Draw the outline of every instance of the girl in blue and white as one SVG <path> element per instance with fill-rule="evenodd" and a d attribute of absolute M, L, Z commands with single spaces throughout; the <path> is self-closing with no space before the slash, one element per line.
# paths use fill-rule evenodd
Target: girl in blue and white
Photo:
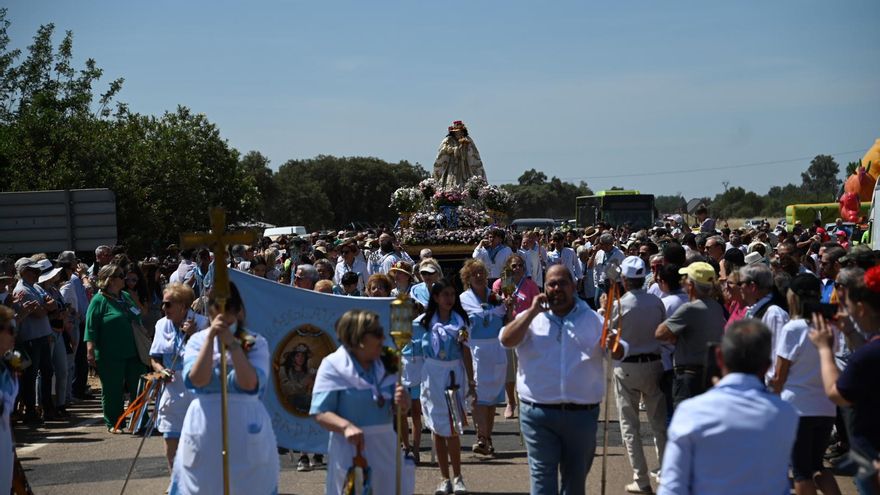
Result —
<path fill-rule="evenodd" d="M 507 372 L 507 353 L 497 338 L 504 324 L 513 314 L 513 299 L 509 298 L 502 304 L 500 297 L 488 288 L 488 270 L 484 263 L 477 259 L 471 259 L 466 261 L 459 273 L 466 289 L 460 296 L 461 304 L 468 315 L 471 335 L 467 342 L 473 357 L 474 375 L 478 400 L 474 409 L 473 416 L 477 432 L 477 443 L 472 446 L 473 452 L 483 455 L 494 455 L 494 448 L 491 435 L 494 428 L 495 407 L 504 401 L 504 396 Z"/>
<path fill-rule="evenodd" d="M 223 492 L 220 374 L 220 348 L 218 338 L 227 346 L 228 375 L 222 378 L 228 382 L 228 416 L 230 487 L 230 494 L 267 495 L 277 494 L 279 478 L 279 459 L 277 453 L 277 443 L 270 418 L 261 400 L 269 379 L 269 349 L 266 339 L 244 329 L 245 309 L 235 284 L 230 284 L 231 296 L 226 304 L 225 312 L 220 313 L 214 301 L 210 301 L 211 326 L 193 335 L 186 344 L 183 372 L 185 386 L 193 390 L 194 396 L 184 420 L 173 468 L 170 494 L 218 494 Z M 240 338 L 246 335 L 253 337 L 248 350 L 243 349 Z"/>
<path fill-rule="evenodd" d="M 165 451 L 169 466 L 172 468 L 185 416 L 194 394 L 185 387 L 182 372 L 184 365 L 184 355 L 186 342 L 195 332 L 210 327 L 210 322 L 207 317 L 195 313 L 190 308 L 195 296 L 193 289 L 183 283 L 171 283 L 164 289 L 161 306 L 166 316 L 157 321 L 153 340 L 150 351 L 153 370 L 164 374 L 166 379 L 158 407 L 157 418 L 157 430 L 163 434 L 165 445 Z"/>
<path fill-rule="evenodd" d="M 4 359 L 0 364 L 0 493 L 11 493 L 13 470 L 14 448 L 11 429 L 10 415 L 13 410 L 19 386 L 16 372 Z M 15 342 L 15 319 L 13 310 L 6 306 L 0 306 L 0 359 L 13 349 Z"/>
<path fill-rule="evenodd" d="M 452 374 L 459 388 L 459 401 L 469 395 L 476 401 L 476 394 L 470 349 L 467 345 L 468 335 L 468 316 L 460 304 L 455 287 L 446 278 L 434 283 L 431 289 L 431 296 L 426 312 L 414 321 L 414 327 L 422 327 L 421 350 L 423 358 L 420 397 L 426 424 L 433 433 L 433 440 L 442 477 L 436 493 L 467 493 L 461 474 L 460 449 L 460 438 L 452 426 L 444 392 L 451 384 Z M 450 482 L 449 469 L 451 461 L 454 479 Z"/>
<path fill-rule="evenodd" d="M 377 313 L 361 310 L 349 310 L 336 322 L 336 333 L 341 345 L 336 351 L 323 359 L 319 367 L 313 391 L 310 412 L 321 426 L 330 431 L 326 485 L 326 494 L 331 495 L 342 493 L 346 475 L 358 450 L 365 457 L 371 470 L 370 482 L 373 494 L 390 494 L 395 492 L 396 476 L 397 435 L 393 427 L 393 406 L 400 405 L 405 415 L 409 405 L 409 397 L 402 386 L 396 386 L 397 372 L 386 368 L 382 360 L 384 333 Z M 405 494 L 412 494 L 414 489 L 414 464 L 404 461 L 400 491 Z"/>

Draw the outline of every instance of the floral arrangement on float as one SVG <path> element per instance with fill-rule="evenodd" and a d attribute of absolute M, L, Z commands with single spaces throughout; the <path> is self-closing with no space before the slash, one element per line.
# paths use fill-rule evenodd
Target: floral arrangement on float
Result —
<path fill-rule="evenodd" d="M 476 176 L 469 179 L 462 187 L 443 188 L 435 178 L 429 178 L 422 181 L 415 187 L 399 188 L 392 194 L 390 206 L 398 212 L 399 218 L 400 239 L 407 245 L 475 244 L 484 238 L 487 229 L 491 226 L 505 226 L 509 213 L 515 205 L 513 197 L 509 192 L 496 186 L 489 185 L 484 178 Z"/>

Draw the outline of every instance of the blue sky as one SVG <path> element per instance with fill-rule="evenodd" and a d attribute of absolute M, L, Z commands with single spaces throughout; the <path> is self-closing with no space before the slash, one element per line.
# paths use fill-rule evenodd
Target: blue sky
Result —
<path fill-rule="evenodd" d="M 391 2 L 73 1 L 13 0 L 8 6 L 13 46 L 25 48 L 40 24 L 55 22 L 58 42 L 64 30 L 73 30 L 76 57 L 93 57 L 105 71 L 104 84 L 119 76 L 127 79 L 119 98 L 140 113 L 159 114 L 180 104 L 207 115 L 235 149 L 262 151 L 276 168 L 285 161 L 323 154 L 376 156 L 389 161 L 408 160 L 431 168 L 438 144 L 452 120 L 465 120 L 481 153 L 491 183 L 513 182 L 525 169 L 534 168 L 571 181 L 584 180 L 595 190 L 617 185 L 658 194 L 715 195 L 724 181 L 763 193 L 771 186 L 798 181 L 811 156 L 833 153 L 843 168 L 880 137 L 880 3 L 876 1 L 599 2 Z M 690 173 L 664 172 L 784 160 L 771 165 Z"/>

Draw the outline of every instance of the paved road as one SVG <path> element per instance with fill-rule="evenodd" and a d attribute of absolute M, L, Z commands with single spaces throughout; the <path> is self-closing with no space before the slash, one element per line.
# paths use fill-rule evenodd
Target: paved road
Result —
<path fill-rule="evenodd" d="M 118 494 L 141 439 L 137 436 L 108 434 L 100 422 L 100 401 L 88 401 L 72 407 L 74 419 L 66 422 L 49 423 L 39 428 L 17 427 L 18 452 L 36 494 L 81 495 Z M 471 492 L 477 494 L 527 494 L 529 486 L 525 450 L 520 443 L 516 420 L 505 420 L 499 415 L 496 425 L 495 443 L 498 454 L 494 459 L 485 460 L 470 453 L 470 446 L 474 440 L 472 430 L 463 438 L 463 475 Z M 156 436 L 146 440 L 143 450 L 137 462 L 126 494 L 162 494 L 168 486 L 168 474 L 161 437 Z M 625 493 L 623 487 L 631 481 L 631 473 L 622 445 L 615 415 L 609 423 L 609 449 L 607 473 L 607 494 Z M 323 495 L 325 472 L 321 470 L 303 473 L 295 472 L 295 460 L 281 455 L 281 471 L 280 494 Z M 429 435 L 423 435 L 422 466 L 417 469 L 417 494 L 431 494 L 440 478 L 436 464 L 430 464 Z M 588 493 L 600 493 L 601 463 L 601 422 L 597 455 L 587 481 Z M 844 494 L 856 494 L 849 478 L 838 478 Z M 656 455 L 648 452 L 649 465 L 652 469 L 657 466 Z M 643 421 L 642 426 L 645 443 L 650 444 L 647 424 Z"/>

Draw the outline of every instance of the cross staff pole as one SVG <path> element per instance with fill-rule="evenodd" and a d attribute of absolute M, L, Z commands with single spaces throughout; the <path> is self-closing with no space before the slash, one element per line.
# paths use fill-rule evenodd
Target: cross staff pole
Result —
<path fill-rule="evenodd" d="M 232 244 L 256 244 L 258 238 L 255 232 L 241 231 L 225 232 L 226 216 L 225 210 L 221 208 L 210 208 L 209 213 L 211 224 L 211 231 L 207 233 L 183 233 L 180 237 L 180 246 L 184 249 L 206 246 L 213 251 L 215 269 L 214 273 L 213 296 L 221 314 L 225 313 L 226 304 L 231 294 L 227 264 L 227 245 Z M 228 440 L 228 417 L 227 362 L 227 349 L 218 336 L 217 340 L 220 350 L 222 449 L 222 459 L 224 495 L 230 495 L 229 449 Z"/>

